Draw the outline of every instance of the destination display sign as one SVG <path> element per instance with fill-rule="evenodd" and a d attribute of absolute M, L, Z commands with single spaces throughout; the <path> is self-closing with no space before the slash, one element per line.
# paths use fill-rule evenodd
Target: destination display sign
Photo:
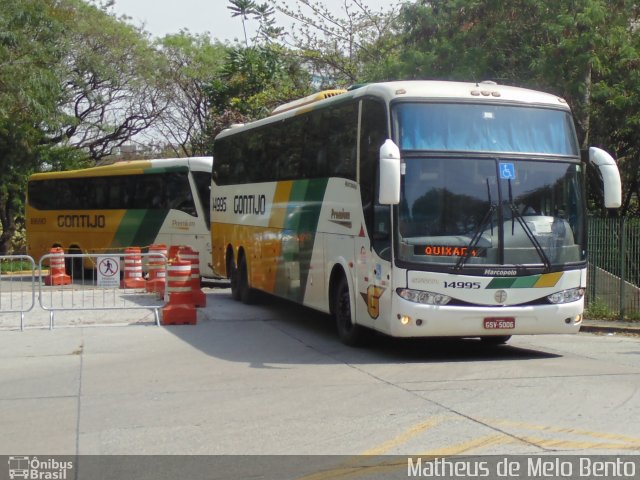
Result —
<path fill-rule="evenodd" d="M 469 255 L 469 257 L 486 257 L 487 252 L 485 248 L 476 247 L 469 249 L 468 247 L 458 246 L 434 245 L 414 245 L 414 255 L 433 256 L 458 257 L 463 257 Z"/>

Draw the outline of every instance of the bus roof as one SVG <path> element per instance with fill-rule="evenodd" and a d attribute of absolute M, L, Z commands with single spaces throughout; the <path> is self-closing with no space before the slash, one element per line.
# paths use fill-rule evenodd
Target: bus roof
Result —
<path fill-rule="evenodd" d="M 227 129 L 220 133 L 217 138 L 222 138 L 240 131 L 267 124 L 306 112 L 322 106 L 352 98 L 358 98 L 368 96 L 373 96 L 389 102 L 398 99 L 449 101 L 468 101 L 480 103 L 500 103 L 517 104 L 536 106 L 545 106 L 569 110 L 569 106 L 565 100 L 555 95 L 538 91 L 517 87 L 496 84 L 495 82 L 482 82 L 476 83 L 462 82 L 409 80 L 366 84 L 358 88 L 337 94 L 332 90 L 330 96 L 315 95 L 318 101 L 309 101 L 313 95 L 285 105 L 274 110 L 274 114 L 267 118 L 248 123 L 233 129 Z"/>
<path fill-rule="evenodd" d="M 143 174 L 147 169 L 178 167 L 183 166 L 188 167 L 190 170 L 210 172 L 212 168 L 213 157 L 190 157 L 186 158 L 177 158 L 157 159 L 141 160 L 119 161 L 112 164 L 81 169 L 62 171 L 36 173 L 30 176 L 28 180 L 41 180 L 55 178 L 64 178 L 83 177 L 106 176 L 134 174 Z"/>

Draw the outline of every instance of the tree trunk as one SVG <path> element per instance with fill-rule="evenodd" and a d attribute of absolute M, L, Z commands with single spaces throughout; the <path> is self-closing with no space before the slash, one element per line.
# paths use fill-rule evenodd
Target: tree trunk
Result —
<path fill-rule="evenodd" d="M 16 212 L 12 209 L 13 201 L 13 193 L 9 187 L 9 190 L 0 200 L 0 225 L 1 229 L 0 236 L 0 255 L 6 255 L 10 252 L 12 240 L 16 231 L 15 216 Z"/>

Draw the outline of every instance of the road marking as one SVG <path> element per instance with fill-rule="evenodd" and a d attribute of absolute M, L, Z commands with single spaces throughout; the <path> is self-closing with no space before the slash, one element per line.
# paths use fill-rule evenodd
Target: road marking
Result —
<path fill-rule="evenodd" d="M 407 468 L 407 457 L 434 457 L 429 460 L 462 454 L 478 448 L 486 447 L 499 444 L 509 443 L 512 439 L 505 435 L 499 434 L 481 437 L 462 442 L 454 445 L 446 446 L 422 453 L 414 455 L 402 455 L 401 458 L 394 457 L 375 463 L 368 463 L 373 459 L 362 456 L 358 457 L 353 457 L 332 469 L 300 477 L 296 480 L 339 480 L 356 478 L 375 474 L 384 473 L 392 470 L 403 469 Z"/>
<path fill-rule="evenodd" d="M 640 450 L 640 438 L 611 433 L 591 431 L 567 427 L 560 427 L 531 424 L 503 419 L 482 419 L 487 426 L 498 425 L 533 431 L 575 435 L 597 439 L 608 440 L 612 442 L 602 442 L 586 439 L 576 439 L 546 438 L 531 436 L 513 436 L 508 433 L 501 433 L 474 438 L 452 445 L 447 445 L 413 455 L 404 454 L 386 459 L 376 459 L 413 438 L 419 434 L 453 418 L 433 417 L 413 426 L 389 440 L 364 452 L 359 456 L 352 457 L 333 468 L 301 477 L 297 480 L 343 480 L 383 473 L 407 467 L 407 458 L 420 458 L 432 460 L 454 456 L 499 445 L 526 443 L 544 449 L 573 450 L 589 450 L 593 449 L 618 450 Z"/>
<path fill-rule="evenodd" d="M 587 430 L 569 427 L 559 427 L 525 423 L 501 419 L 485 419 L 482 421 L 488 425 L 498 425 L 517 428 L 534 431 L 560 433 L 600 439 L 624 442 L 625 443 L 614 443 L 608 444 L 584 442 L 587 445 L 596 445 L 601 448 L 620 448 L 627 449 L 640 448 L 640 437 L 633 437 L 625 435 L 612 433 L 591 431 Z M 542 440 L 545 446 L 554 440 Z M 568 443 L 568 440 L 558 440 L 559 442 Z M 611 445 L 608 447 L 603 445 Z"/>
<path fill-rule="evenodd" d="M 406 442 L 420 433 L 437 425 L 444 420 L 442 417 L 432 417 L 427 420 L 411 427 L 404 432 L 374 448 L 365 451 L 360 454 L 364 456 L 371 455 L 381 455 Z"/>
<path fill-rule="evenodd" d="M 620 450 L 640 450 L 640 441 L 634 444 L 626 443 L 609 443 L 590 441 L 569 440 L 557 439 L 547 439 L 535 437 L 520 437 L 525 441 L 533 445 L 543 448 L 580 450 L 595 449 Z"/>

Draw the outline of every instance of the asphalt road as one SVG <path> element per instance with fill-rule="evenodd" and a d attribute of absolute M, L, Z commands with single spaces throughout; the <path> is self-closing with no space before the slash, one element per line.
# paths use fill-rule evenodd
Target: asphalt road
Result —
<path fill-rule="evenodd" d="M 260 306 L 247 306 L 232 300 L 227 289 L 206 289 L 208 306 L 198 312 L 198 325 L 186 326 L 75 327 L 50 330 L 0 331 L 0 454 L 97 455 L 205 454 L 270 455 L 373 455 L 640 454 L 640 338 L 595 334 L 514 337 L 507 346 L 489 347 L 476 340 L 397 340 L 376 336 L 367 348 L 356 349 L 341 345 L 327 316 L 276 299 Z"/>

